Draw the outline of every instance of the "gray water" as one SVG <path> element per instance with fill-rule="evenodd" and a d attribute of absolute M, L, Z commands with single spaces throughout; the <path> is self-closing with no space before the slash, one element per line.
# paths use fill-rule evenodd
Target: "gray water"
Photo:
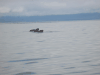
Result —
<path fill-rule="evenodd" d="M 39 23 L 0 23 L 0 75 L 100 75 L 100 20 L 90 20 L 86 21 L 67 21 L 57 22 Z M 35 28 L 39 28 L 44 30 L 44 32 L 42 33 L 33 32 L 29 32 L 30 29 L 34 29 Z"/>

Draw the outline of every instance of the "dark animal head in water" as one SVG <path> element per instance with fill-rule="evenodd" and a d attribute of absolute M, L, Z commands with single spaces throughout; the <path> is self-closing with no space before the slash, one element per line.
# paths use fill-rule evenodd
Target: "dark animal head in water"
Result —
<path fill-rule="evenodd" d="M 39 29 L 40 28 L 35 29 L 38 31 Z"/>

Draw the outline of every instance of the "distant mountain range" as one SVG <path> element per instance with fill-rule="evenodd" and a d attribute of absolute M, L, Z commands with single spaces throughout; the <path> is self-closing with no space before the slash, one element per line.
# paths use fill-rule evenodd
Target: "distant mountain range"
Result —
<path fill-rule="evenodd" d="M 4 16 L 0 17 L 0 22 L 4 23 L 7 22 L 41 22 L 54 21 L 68 21 L 81 20 L 99 20 L 100 18 L 100 13 L 82 13 L 80 14 L 76 14 L 62 15 L 53 15 L 39 16 Z"/>

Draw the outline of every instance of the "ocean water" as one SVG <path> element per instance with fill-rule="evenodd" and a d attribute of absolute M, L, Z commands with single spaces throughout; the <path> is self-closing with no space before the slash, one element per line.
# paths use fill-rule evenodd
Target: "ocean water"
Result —
<path fill-rule="evenodd" d="M 35 23 L 0 23 L 0 75 L 100 75 L 100 20 L 89 20 L 85 21 L 67 21 L 55 22 Z M 35 29 L 36 28 L 40 28 L 40 30 L 42 29 L 45 31 L 42 33 L 32 32 L 28 31 L 31 29 Z"/>

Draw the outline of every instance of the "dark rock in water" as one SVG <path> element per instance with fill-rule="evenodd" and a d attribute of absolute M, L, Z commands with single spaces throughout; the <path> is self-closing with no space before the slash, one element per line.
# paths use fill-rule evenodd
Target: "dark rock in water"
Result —
<path fill-rule="evenodd" d="M 39 28 L 35 29 L 31 29 L 30 31 L 39 32 L 43 32 L 43 30 L 39 30 Z"/>

